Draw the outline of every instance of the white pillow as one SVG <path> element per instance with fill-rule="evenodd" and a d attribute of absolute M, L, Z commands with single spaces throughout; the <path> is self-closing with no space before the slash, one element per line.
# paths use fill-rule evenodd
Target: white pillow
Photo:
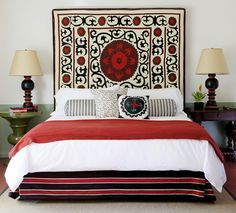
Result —
<path fill-rule="evenodd" d="M 55 97 L 56 104 L 55 111 L 50 114 L 51 116 L 60 115 L 65 115 L 65 111 L 64 108 L 67 101 L 71 99 L 94 99 L 94 97 L 92 93 L 91 94 L 91 89 L 72 88 L 61 88 L 54 97 Z M 104 88 L 104 90 L 115 90 L 120 88 L 119 85 L 117 85 L 107 88 Z"/>
<path fill-rule="evenodd" d="M 183 111 L 183 97 L 179 89 L 177 88 L 172 88 L 154 89 L 139 89 L 129 88 L 128 91 L 127 95 L 134 96 L 149 96 L 150 99 L 173 99 L 175 102 L 177 106 L 177 113 Z"/>

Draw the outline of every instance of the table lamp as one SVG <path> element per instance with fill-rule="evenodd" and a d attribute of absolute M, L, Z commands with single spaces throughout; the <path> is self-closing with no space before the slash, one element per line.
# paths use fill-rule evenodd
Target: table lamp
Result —
<path fill-rule="evenodd" d="M 33 111 L 33 104 L 31 101 L 32 96 L 31 95 L 31 91 L 32 91 L 34 87 L 34 83 L 31 79 L 31 76 L 37 76 L 42 75 L 42 73 L 39 61 L 37 55 L 36 51 L 32 50 L 16 50 L 10 71 L 10 75 L 19 76 L 24 76 L 24 80 L 22 82 L 21 87 L 24 91 L 25 93 L 24 97 L 25 101 L 23 105 L 24 108 L 27 108 L 28 111 Z"/>
<path fill-rule="evenodd" d="M 224 51 L 220 48 L 208 48 L 202 50 L 199 62 L 197 67 L 196 74 L 208 74 L 208 78 L 206 80 L 205 85 L 208 90 L 208 100 L 205 107 L 206 110 L 217 110 L 219 109 L 217 105 L 215 99 L 215 95 L 216 97 L 215 91 L 218 87 L 218 80 L 215 78 L 216 74 L 227 74 L 229 73 L 228 69 L 223 52 Z"/>

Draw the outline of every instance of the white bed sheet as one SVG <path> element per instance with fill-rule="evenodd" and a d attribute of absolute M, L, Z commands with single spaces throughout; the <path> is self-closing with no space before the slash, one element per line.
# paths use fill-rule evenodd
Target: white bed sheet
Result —
<path fill-rule="evenodd" d="M 52 116 L 47 120 L 75 120 L 80 119 L 78 120 L 85 119 L 114 119 L 114 117 L 106 118 L 97 118 L 94 116 L 86 116 L 88 117 L 84 116 L 85 117 L 81 116 L 72 116 L 58 115 L 54 115 Z M 186 116 L 188 115 L 184 112 L 182 111 L 178 113 L 174 116 L 166 117 L 168 116 L 163 117 L 165 116 L 157 117 L 149 117 L 149 119 L 150 121 L 155 120 L 191 120 Z M 116 117 L 115 119 L 117 119 Z"/>
<path fill-rule="evenodd" d="M 34 143 L 20 150 L 9 162 L 5 175 L 6 180 L 9 187 L 14 192 L 23 180 L 23 176 L 30 172 L 66 171 L 82 171 L 105 170 L 119 170 L 123 171 L 136 170 L 173 170 L 177 171 L 182 170 L 203 171 L 207 180 L 219 191 L 222 191 L 222 187 L 226 180 L 225 170 L 223 164 L 217 156 L 209 143 L 204 140 L 200 141 L 192 140 L 164 140 L 151 139 L 147 140 L 95 140 L 66 140 L 55 143 L 48 143 L 42 144 Z M 184 120 L 188 119 L 185 113 L 181 113 L 174 118 L 176 120 Z M 58 116 L 49 118 L 49 120 L 58 120 L 65 119 L 65 117 Z M 155 120 L 173 120 L 173 118 L 161 117 Z M 78 119 L 75 117 L 67 117 L 67 119 Z"/>

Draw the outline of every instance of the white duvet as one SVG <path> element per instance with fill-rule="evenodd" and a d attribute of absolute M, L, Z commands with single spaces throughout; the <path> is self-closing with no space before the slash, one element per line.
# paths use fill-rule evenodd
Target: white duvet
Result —
<path fill-rule="evenodd" d="M 5 175 L 6 180 L 9 187 L 14 192 L 23 180 L 23 176 L 30 172 L 68 171 L 82 171 L 105 170 L 120 170 L 124 171 L 133 170 L 175 170 L 177 171 L 182 170 L 203 171 L 207 180 L 220 192 L 226 180 L 225 170 L 223 164 L 217 156 L 209 143 L 204 140 L 200 141 L 192 140 L 165 140 L 149 139 L 147 140 L 110 140 L 81 140 L 78 144 L 78 141 L 74 140 L 59 141 L 55 143 L 47 143 L 43 144 L 33 143 L 22 149 L 10 160 Z M 169 119 L 184 120 L 188 119 L 184 113 L 180 113 L 178 116 L 169 118 L 165 117 L 165 120 Z M 51 117 L 50 120 L 57 120 L 65 119 L 65 117 Z M 67 119 L 76 119 L 76 117 L 67 117 Z M 163 118 L 156 118 L 163 120 Z"/>

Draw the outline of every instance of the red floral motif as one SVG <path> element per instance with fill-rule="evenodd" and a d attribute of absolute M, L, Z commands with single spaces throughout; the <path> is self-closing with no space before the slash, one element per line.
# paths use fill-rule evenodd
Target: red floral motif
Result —
<path fill-rule="evenodd" d="M 69 83 L 71 79 L 70 75 L 66 74 L 64 75 L 63 75 L 62 79 L 64 83 Z"/>
<path fill-rule="evenodd" d="M 163 87 L 159 84 L 156 84 L 154 87 L 154 89 L 159 89 Z"/>
<path fill-rule="evenodd" d="M 168 25 L 174 26 L 177 22 L 176 18 L 172 17 L 170 17 L 168 23 L 170 24 Z"/>
<path fill-rule="evenodd" d="M 158 37 L 161 36 L 162 32 L 163 31 L 159 28 L 155 28 L 154 31 L 154 35 Z"/>
<path fill-rule="evenodd" d="M 153 58 L 153 62 L 155 65 L 159 65 L 161 62 L 161 58 L 158 56 L 157 56 Z"/>
<path fill-rule="evenodd" d="M 85 58 L 81 56 L 81 57 L 78 58 L 77 63 L 80 65 L 84 65 L 85 63 Z"/>
<path fill-rule="evenodd" d="M 147 99 L 146 97 L 136 96 L 125 96 L 122 100 L 120 104 L 121 106 L 122 111 L 121 114 L 124 114 L 120 117 L 126 117 L 124 116 L 133 117 L 145 116 L 142 118 L 146 118 L 147 116 Z"/>
<path fill-rule="evenodd" d="M 131 107 L 133 108 L 137 108 L 139 106 L 136 101 L 135 101 L 131 103 Z"/>
<path fill-rule="evenodd" d="M 172 82 L 176 81 L 176 77 L 177 78 L 175 73 L 171 73 L 168 75 L 168 79 Z"/>
<path fill-rule="evenodd" d="M 169 46 L 168 50 L 170 54 L 174 54 L 176 51 L 176 47 L 172 45 L 170 46 Z"/>
<path fill-rule="evenodd" d="M 84 36 L 86 32 L 84 28 L 80 27 L 81 28 L 78 28 L 77 32 L 79 36 Z"/>
<path fill-rule="evenodd" d="M 63 51 L 64 54 L 68 55 L 71 51 L 71 50 L 70 46 L 64 46 L 62 51 Z"/>
<path fill-rule="evenodd" d="M 100 60 L 101 67 L 102 71 L 106 77 L 113 81 L 119 82 L 122 81 L 126 80 L 133 76 L 137 68 L 138 64 L 138 53 L 134 46 L 131 44 L 125 41 L 121 40 L 115 40 L 110 43 L 106 46 L 102 52 Z"/>
<path fill-rule="evenodd" d="M 64 26 L 68 26 L 70 22 L 69 18 L 65 17 L 62 19 L 62 23 Z"/>
<path fill-rule="evenodd" d="M 136 26 L 140 25 L 141 21 L 141 19 L 137 16 L 133 18 L 133 24 Z"/>
<path fill-rule="evenodd" d="M 99 25 L 101 26 L 105 25 L 106 21 L 105 17 L 101 16 L 98 20 Z"/>

